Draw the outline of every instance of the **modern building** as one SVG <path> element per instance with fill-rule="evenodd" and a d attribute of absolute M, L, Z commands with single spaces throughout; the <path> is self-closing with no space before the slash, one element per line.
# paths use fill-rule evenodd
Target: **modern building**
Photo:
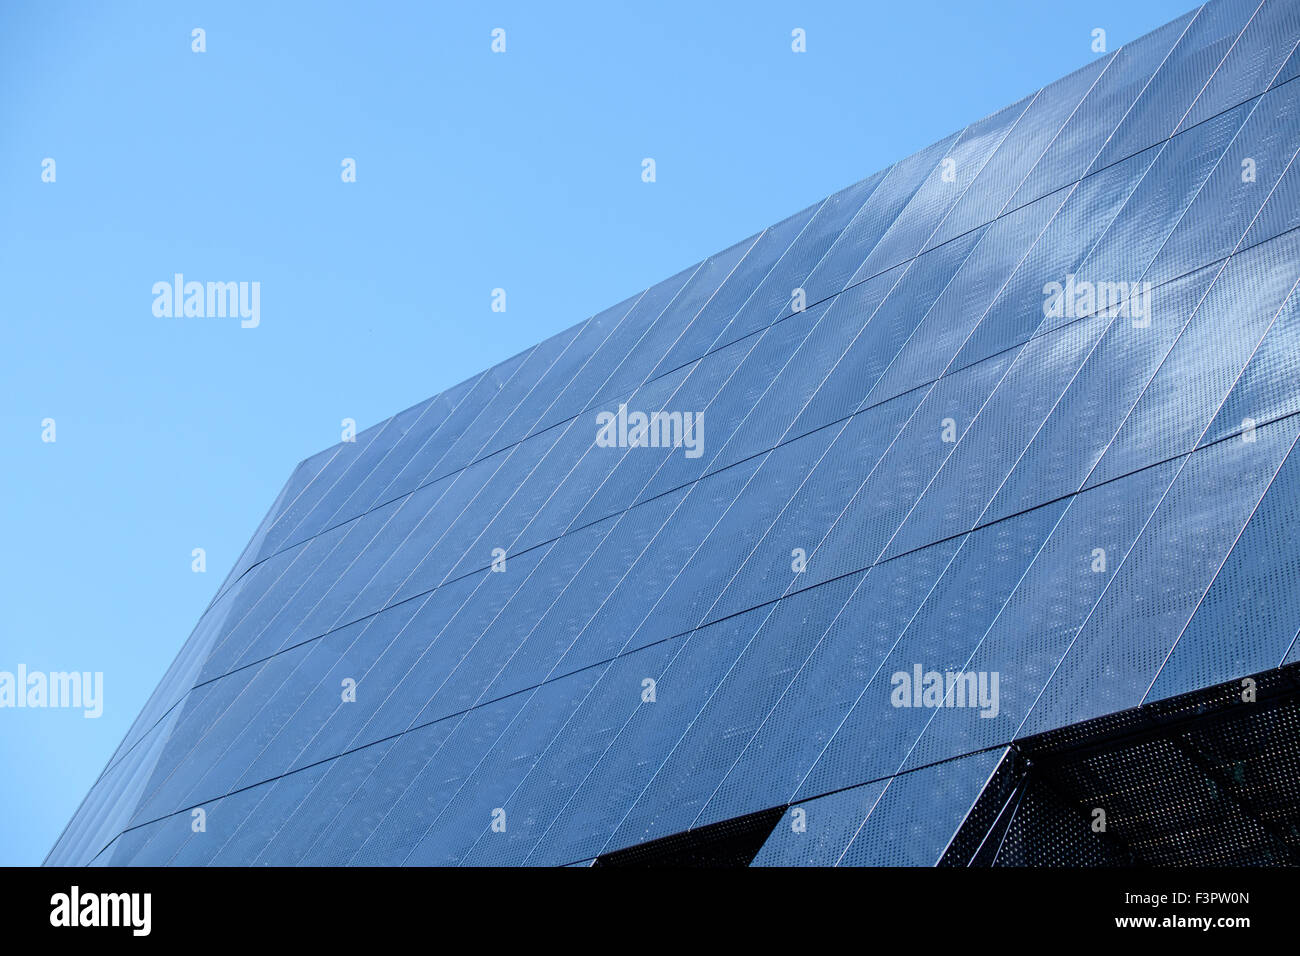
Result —
<path fill-rule="evenodd" d="M 157 689 L 50 854 L 48 864 L 957 864 L 1290 863 L 1300 857 L 1300 453 L 1300 52 L 1300 4 L 1290 0 L 1215 0 L 988 117 L 298 466 Z"/>

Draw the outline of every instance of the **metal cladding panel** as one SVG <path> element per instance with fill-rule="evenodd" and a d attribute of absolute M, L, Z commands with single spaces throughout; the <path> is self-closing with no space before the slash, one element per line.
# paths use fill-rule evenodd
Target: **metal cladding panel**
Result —
<path fill-rule="evenodd" d="M 1100 168 L 1167 137 L 1176 130 L 1213 76 L 1261 4 L 1259 0 L 1240 2 L 1206 4 L 1197 11 L 1191 22 L 1094 161 L 1092 168 Z M 1237 106 L 1234 102 L 1223 104 L 1227 107 Z"/>
<path fill-rule="evenodd" d="M 820 633 L 852 591 L 852 579 L 844 579 L 826 586 L 796 593 L 772 605 L 763 622 L 731 662 L 724 676 L 700 703 L 688 728 L 674 744 L 637 801 L 629 810 L 612 839 L 611 847 L 627 846 L 683 831 L 694 825 L 700 811 L 721 782 L 747 738 L 757 730 Z M 784 796 L 769 782 L 744 813 L 782 804 Z M 675 701 L 661 695 L 661 704 L 674 705 Z"/>
<path fill-rule="evenodd" d="M 809 798 L 866 779 L 883 778 L 899 771 L 938 708 L 925 705 L 925 674 L 957 673 L 968 661 L 980 634 L 987 628 L 1036 554 L 1064 506 L 1058 503 L 972 533 L 959 542 L 923 601 L 894 640 L 881 664 L 861 688 L 857 699 L 800 786 L 797 798 Z M 984 710 L 976 694 L 962 702 L 962 709 Z"/>
<path fill-rule="evenodd" d="M 637 706 L 611 736 L 595 764 L 550 823 L 524 861 L 531 864 L 552 865 L 593 857 L 613 847 L 611 840 L 708 699 L 768 617 L 771 609 L 766 606 L 700 629 L 676 642 L 667 664 L 658 672 L 644 675 L 654 681 L 654 702 L 647 701 L 645 686 Z"/>
<path fill-rule="evenodd" d="M 811 554 L 822 536 L 849 503 L 861 482 L 861 477 L 878 464 L 890 440 L 915 409 L 919 396 L 912 394 L 812 434 L 825 434 L 831 439 L 803 479 L 737 569 L 732 579 L 726 582 L 709 613 L 714 619 L 745 610 L 765 600 L 765 595 L 780 594 L 803 585 L 807 570 L 798 570 L 796 547 Z"/>
<path fill-rule="evenodd" d="M 1196 15 L 1194 10 L 1143 37 L 1123 46 L 1108 57 L 1104 70 L 1018 188 L 1011 201 L 1012 206 L 1022 205 L 1081 179 L 1109 140 L 1127 120 L 1133 106 Z"/>
<path fill-rule="evenodd" d="M 881 402 L 922 385 L 926 385 L 957 367 L 953 364 L 959 350 L 982 321 L 1039 236 L 1058 213 L 1071 192 L 1065 188 L 1007 214 L 990 224 L 925 314 L 884 371 L 861 400 L 861 408 Z"/>
<path fill-rule="evenodd" d="M 1227 262 L 1143 392 L 1087 483 L 1092 485 L 1127 473 L 1138 467 L 1189 452 L 1198 442 L 1283 308 L 1299 277 L 1294 266 L 1300 254 L 1300 234 L 1289 234 L 1243 252 Z M 1196 389 L 1187 389 L 1187 381 L 1196 381 Z"/>
<path fill-rule="evenodd" d="M 1182 121 L 1179 129 L 1184 129 L 1262 92 L 1284 76 L 1283 67 L 1300 43 L 1300 9 L 1285 0 L 1264 0 L 1263 4 L 1257 9 Z"/>
<path fill-rule="evenodd" d="M 737 462 L 787 441 L 799 440 L 828 422 L 809 427 L 795 422 L 812 398 L 824 394 L 822 389 L 853 339 L 859 335 L 892 285 L 890 273 L 861 284 L 833 300 L 833 305 L 809 327 L 788 352 L 784 363 L 772 375 L 759 379 L 760 394 L 743 409 L 743 416 L 725 442 L 709 459 L 706 470 L 711 471 Z M 830 420 L 843 419 L 852 408 L 843 413 Z M 815 305 L 814 310 L 823 311 L 824 307 Z"/>
<path fill-rule="evenodd" d="M 1290 0 L 1215 0 L 1067 77 L 539 344 L 300 463 L 48 858 L 49 864 L 571 865 L 699 854 L 736 836 L 765 840 L 755 865 L 935 865 L 969 815 L 982 827 L 1013 771 L 1010 746 L 1300 660 L 1300 563 L 1295 558 L 1300 369 L 1300 15 Z M 1057 860 L 1026 841 L 1066 812 L 1037 790 L 1005 840 L 1005 859 Z M 981 859 L 964 837 L 952 858 Z"/>
<path fill-rule="evenodd" d="M 1136 328 L 1131 321 L 1111 322 L 1042 423 L 989 504 L 981 520 L 1004 518 L 1046 501 L 1077 492 L 1094 469 L 1167 354 L 1179 332 L 1200 303 L 1219 269 L 1215 266 L 1204 268 L 1152 291 L 1153 310 L 1162 317 L 1145 328 Z"/>
<path fill-rule="evenodd" d="M 1109 54 L 1044 88 L 1032 98 L 1024 112 L 929 241 L 926 248 L 930 249 L 1014 210 L 1012 197 L 1095 85 L 1111 61 Z"/>
<path fill-rule="evenodd" d="M 751 865 L 768 867 L 791 866 L 835 866 L 884 791 L 887 781 L 877 781 L 833 794 L 792 807 L 787 817 L 778 823 Z"/>
<path fill-rule="evenodd" d="M 905 763 L 911 769 L 1013 739 L 1077 634 L 1079 626 L 1122 564 L 1177 472 L 1177 463 L 1165 463 L 1073 496 L 1019 580 L 986 627 L 977 636 L 967 659 L 956 664 L 963 671 L 1000 674 L 996 708 L 943 708 L 936 710 Z"/>
<path fill-rule="evenodd" d="M 1006 748 L 997 748 L 892 777 L 881 796 L 861 823 L 854 837 L 836 864 L 842 866 L 932 866 L 938 863 L 956 831 L 1006 753 Z"/>
<path fill-rule="evenodd" d="M 885 557 L 892 557 L 974 528 L 1054 406 L 1104 332 L 1108 321 L 1103 317 L 1092 317 L 1061 330 L 1060 334 L 1033 339 L 1020 350 L 962 435 L 886 548 Z"/>
<path fill-rule="evenodd" d="M 1046 299 L 1049 283 L 1066 284 L 1121 210 L 1158 155 L 1154 147 L 1067 188 L 1068 194 L 1042 233 L 1026 237 L 1025 250 L 1011 276 L 951 361 L 953 370 L 963 369 L 1021 345 L 1035 334 L 1046 334 L 1071 321 L 1053 299 Z"/>
<path fill-rule="evenodd" d="M 762 724 L 754 729 L 700 815 L 700 823 L 712 822 L 742 814 L 741 807 L 794 801 L 810 773 L 861 698 L 865 687 L 877 676 L 901 632 L 912 619 L 957 549 L 957 542 L 944 543 L 842 580 L 852 585 L 846 600 L 830 620 L 820 624 L 798 667 L 792 670 Z"/>
<path fill-rule="evenodd" d="M 1255 673 L 1280 665 L 1300 628 L 1300 593 L 1290 586 L 1300 555 L 1294 544 L 1300 527 L 1300 457 L 1291 452 L 1272 481 L 1231 552 L 1218 569 L 1197 610 L 1178 637 L 1145 699 L 1155 700 L 1223 682 L 1245 673 Z M 1225 633 L 1234 636 L 1232 641 L 1221 640 Z"/>
<path fill-rule="evenodd" d="M 1235 252 L 1246 231 L 1271 197 L 1300 145 L 1300 124 L 1294 116 L 1300 109 L 1300 91 L 1291 83 L 1256 100 L 1249 108 L 1248 115 L 1150 267 L 1148 278 L 1159 285 L 1186 271 L 1188 263 L 1198 258 L 1207 263 L 1220 261 Z M 1256 233 L 1257 242 L 1272 237 Z"/>
<path fill-rule="evenodd" d="M 860 280 L 916 257 L 930 240 L 1027 108 L 1030 100 L 1024 100 L 968 127 L 952 145 L 940 163 L 933 167 L 918 190 L 856 272 L 854 278 Z"/>
<path fill-rule="evenodd" d="M 634 719 L 639 709 L 657 703 L 657 684 L 682 647 L 678 642 L 662 642 L 618 658 L 599 668 L 599 679 L 545 746 L 538 751 L 527 771 L 501 805 L 508 815 L 510 824 L 504 834 L 496 834 L 486 822 L 476 828 L 474 842 L 461 861 L 462 865 L 524 865 L 593 775 L 625 726 Z M 656 702 L 643 700 L 646 679 L 656 680 Z"/>
<path fill-rule="evenodd" d="M 888 294 L 877 304 L 857 334 L 839 356 L 795 422 L 795 430 L 804 431 L 840 420 L 864 405 L 871 397 L 877 384 L 901 350 L 914 338 L 920 323 L 936 300 L 945 290 L 982 235 L 981 228 L 911 262 L 905 269 L 887 272 L 864 284 L 889 282 Z M 841 300 L 853 293 L 845 293 Z"/>
<path fill-rule="evenodd" d="M 1178 637 L 1196 611 L 1219 566 L 1240 540 L 1240 535 L 1300 433 L 1300 421 L 1289 419 L 1260 429 L 1255 442 L 1226 441 L 1182 458 L 1175 478 L 1135 544 L 1082 625 L 1071 646 L 1022 728 L 1022 732 L 1039 732 L 1141 704 Z M 1162 583 L 1157 589 L 1150 585 L 1157 577 Z"/>
<path fill-rule="evenodd" d="M 752 249 L 760 244 L 761 236 L 754 236 L 705 260 L 678 293 L 666 306 L 646 334 L 618 367 L 600 392 L 602 397 L 620 394 L 672 371 L 700 357 L 701 352 L 693 351 L 681 361 L 669 362 L 663 355 L 701 326 L 706 335 L 720 336 L 722 318 L 707 307 L 721 294 L 725 303 L 732 297 L 723 292 Z"/>
<path fill-rule="evenodd" d="M 732 435 L 752 414 L 754 407 L 771 388 L 773 380 L 790 361 L 790 357 L 811 332 L 820 326 L 825 310 L 825 306 L 815 306 L 808 310 L 768 328 L 760 334 L 737 343 L 735 348 L 744 350 L 743 358 L 699 411 L 707 421 L 710 434 Z M 638 500 L 644 501 L 667 490 L 680 487 L 718 469 L 703 449 L 698 453 L 685 454 L 690 449 L 659 448 L 648 451 L 656 464 L 654 471 L 642 486 Z M 725 460 L 735 463 L 744 460 L 745 455 L 727 454 Z M 706 356 L 700 364 L 702 370 L 710 366 L 716 356 Z M 758 449 L 762 452 L 772 449 L 772 443 Z"/>
<path fill-rule="evenodd" d="M 711 350 L 763 329 L 795 311 L 794 296 L 844 233 L 863 206 L 890 177 L 887 173 L 879 173 L 828 198 L 791 243 L 789 247 L 719 332 Z M 887 187 L 889 195 L 895 195 L 896 185 Z M 813 304 L 818 300 L 805 296 L 807 304 Z M 666 360 L 660 368 L 670 366 Z"/>

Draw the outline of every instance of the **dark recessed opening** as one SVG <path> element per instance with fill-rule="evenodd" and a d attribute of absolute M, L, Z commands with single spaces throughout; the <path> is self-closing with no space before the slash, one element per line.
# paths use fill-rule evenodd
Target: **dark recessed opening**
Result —
<path fill-rule="evenodd" d="M 744 867 L 750 864 L 784 812 L 786 807 L 776 807 L 680 833 L 603 855 L 594 861 L 594 866 L 617 866 Z"/>

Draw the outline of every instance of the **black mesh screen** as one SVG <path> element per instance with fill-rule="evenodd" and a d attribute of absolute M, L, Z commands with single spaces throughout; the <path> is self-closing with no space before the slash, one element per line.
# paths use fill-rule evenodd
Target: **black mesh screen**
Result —
<path fill-rule="evenodd" d="M 1300 861 L 1300 664 L 1196 692 L 1019 741 L 966 819 L 942 860 L 942 866 L 1210 866 L 1293 865 Z"/>

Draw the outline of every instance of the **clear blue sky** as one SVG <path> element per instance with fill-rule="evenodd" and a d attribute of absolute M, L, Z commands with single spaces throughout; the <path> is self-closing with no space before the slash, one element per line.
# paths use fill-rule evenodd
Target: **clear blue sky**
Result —
<path fill-rule="evenodd" d="M 93 3 L 9 2 L 0 7 L 0 273 L 5 301 L 0 367 L 2 474 L 0 670 L 103 671 L 104 716 L 89 721 L 78 711 L 0 709 L 0 864 L 39 863 L 122 737 L 297 462 L 338 440 L 344 416 L 365 428 L 674 273 L 1089 62 L 1092 28 L 1105 27 L 1111 50 L 1193 7 L 1189 0 L 923 0 L 827 3 L 658 2 L 640 4 L 224 3 Z M 151 286 L 177 271 L 193 279 L 260 281 L 262 325 L 252 330 L 223 318 L 155 318 Z M 357 183 L 340 182 L 342 158 L 356 158 Z M 194 547 L 207 549 L 208 573 L 190 571 Z M 489 310 L 494 287 L 507 289 L 507 313 Z M 793 28 L 807 31 L 807 54 L 790 52 Z M 657 160 L 657 183 L 641 182 L 642 158 Z M 506 54 L 489 50 L 494 27 L 506 29 Z M 206 30 L 206 53 L 191 52 L 192 28 Z M 57 442 L 41 442 L 44 418 L 56 419 Z M 44 158 L 56 160 L 56 182 L 41 182 Z"/>

